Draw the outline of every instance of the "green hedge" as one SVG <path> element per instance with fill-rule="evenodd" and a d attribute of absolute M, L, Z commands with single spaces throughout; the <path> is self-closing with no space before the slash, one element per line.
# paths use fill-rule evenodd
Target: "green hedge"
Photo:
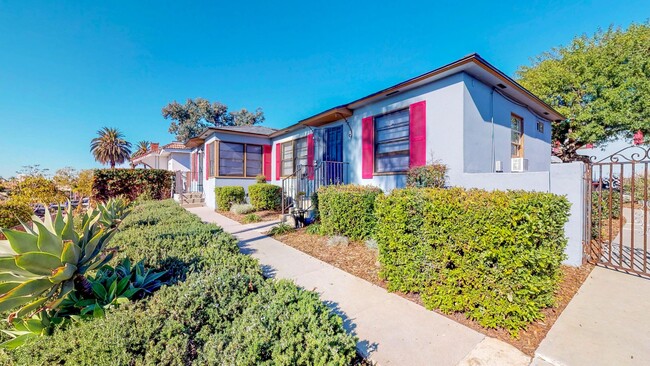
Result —
<path fill-rule="evenodd" d="M 256 210 L 274 210 L 279 208 L 281 203 L 281 187 L 271 184 L 263 183 L 259 183 L 248 186 L 248 191 L 251 204 L 254 206 Z"/>
<path fill-rule="evenodd" d="M 245 202 L 245 191 L 243 187 L 239 186 L 224 186 L 220 187 L 217 187 L 214 189 L 215 195 L 216 206 L 218 210 L 225 211 L 229 211 L 232 204 L 242 203 Z"/>
<path fill-rule="evenodd" d="M 377 200 L 377 223 L 376 237 L 379 246 L 380 276 L 387 280 L 390 291 L 419 292 L 426 307 L 439 309 L 444 312 L 465 312 L 468 317 L 489 328 L 500 327 L 508 329 L 514 335 L 528 324 L 543 317 L 541 309 L 551 306 L 561 273 L 560 268 L 566 244 L 564 229 L 570 206 L 566 198 L 546 193 L 535 193 L 519 191 L 492 192 L 455 189 L 411 189 L 395 190 Z"/>
<path fill-rule="evenodd" d="M 346 334 L 340 317 L 332 314 L 315 293 L 305 291 L 288 282 L 265 279 L 256 260 L 238 252 L 236 240 L 217 226 L 206 224 L 171 201 L 149 201 L 136 207 L 122 223 L 112 243 L 119 247 L 118 257 L 128 256 L 134 260 L 144 259 L 147 265 L 169 270 L 176 283 L 162 288 L 144 300 L 124 305 L 108 312 L 105 318 L 80 322 L 68 328 L 55 330 L 53 336 L 41 337 L 13 351 L 0 351 L 0 362 L 9 365 L 44 365 L 59 364 L 82 365 L 217 365 L 227 364 L 246 365 L 268 364 L 287 365 L 349 365 L 355 356 L 355 338 Z"/>
<path fill-rule="evenodd" d="M 0 228 L 11 228 L 21 224 L 20 223 L 19 219 L 24 222 L 28 222 L 31 217 L 33 212 L 29 205 L 27 204 L 9 201 L 0 202 Z"/>
<path fill-rule="evenodd" d="M 374 212 L 376 198 L 383 193 L 379 188 L 371 186 L 347 185 L 331 185 L 319 189 L 318 196 L 318 208 L 321 221 L 322 232 L 326 235 L 342 235 L 354 240 L 360 240 L 372 236 L 375 228 L 376 220 Z"/>
<path fill-rule="evenodd" d="M 95 201 L 105 201 L 113 197 L 124 196 L 132 201 L 141 196 L 148 198 L 157 200 L 166 199 L 171 197 L 174 172 L 158 169 L 99 169 L 94 171 L 94 175 L 92 189 L 92 196 Z"/>

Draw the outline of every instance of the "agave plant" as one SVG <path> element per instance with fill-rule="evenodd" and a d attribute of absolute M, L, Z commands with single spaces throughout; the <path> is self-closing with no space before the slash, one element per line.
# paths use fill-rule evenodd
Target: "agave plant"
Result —
<path fill-rule="evenodd" d="M 112 198 L 104 204 L 100 204 L 98 208 L 100 215 L 100 223 L 109 228 L 113 228 L 117 226 L 130 212 L 129 202 L 123 197 L 115 197 L 117 198 Z"/>
<path fill-rule="evenodd" d="M 107 265 L 99 269 L 94 277 L 88 277 L 93 292 L 90 297 L 81 293 L 73 292 L 61 303 L 60 310 L 55 314 L 58 316 L 86 318 L 93 318 L 102 317 L 106 309 L 128 302 L 135 298 L 141 298 L 161 287 L 164 283 L 160 279 L 167 271 L 157 272 L 150 269 L 145 269 L 143 262 L 139 262 L 132 267 L 129 259 L 125 258 L 114 268 Z"/>
<path fill-rule="evenodd" d="M 115 252 L 103 250 L 116 230 L 99 224 L 100 216 L 99 210 L 83 214 L 80 233 L 75 232 L 72 210 L 69 204 L 66 217 L 59 208 L 53 220 L 50 214 L 46 214 L 43 221 L 34 215 L 32 220 L 33 228 L 23 223 L 25 232 L 6 229 L 0 229 L 8 240 L 0 241 L 0 312 L 17 309 L 9 317 L 10 321 L 15 318 L 29 318 L 45 309 L 54 309 L 76 286 L 79 291 L 90 291 L 90 286 L 84 275 L 87 271 L 101 267 L 111 259 Z"/>

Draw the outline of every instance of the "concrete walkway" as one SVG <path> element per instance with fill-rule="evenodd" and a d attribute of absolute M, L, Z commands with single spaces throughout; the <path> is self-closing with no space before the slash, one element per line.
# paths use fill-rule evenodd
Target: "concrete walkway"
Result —
<path fill-rule="evenodd" d="M 535 365 L 567 365 L 576 366 L 587 365 L 591 366 L 604 365 L 650 365 L 650 280 L 599 267 L 596 267 L 560 316 L 536 351 Z"/>
<path fill-rule="evenodd" d="M 293 280 L 298 286 L 318 292 L 325 303 L 344 319 L 345 329 L 359 337 L 357 347 L 360 353 L 381 365 L 443 365 L 448 366 L 529 365 L 530 358 L 508 344 L 486 336 L 381 288 L 262 234 L 270 229 L 272 222 L 243 225 L 216 213 L 205 207 L 187 209 L 199 216 L 203 221 L 215 223 L 239 239 L 241 252 L 257 258 L 268 276 Z"/>

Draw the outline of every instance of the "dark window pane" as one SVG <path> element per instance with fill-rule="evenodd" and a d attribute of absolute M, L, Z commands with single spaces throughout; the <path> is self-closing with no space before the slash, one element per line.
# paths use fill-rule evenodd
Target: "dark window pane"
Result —
<path fill-rule="evenodd" d="M 224 176 L 244 176 L 244 145 L 242 144 L 221 142 L 219 145 L 220 146 L 219 157 L 219 175 Z"/>
<path fill-rule="evenodd" d="M 246 177 L 253 177 L 262 174 L 262 161 L 263 157 L 262 152 L 262 146 L 256 145 L 246 145 Z"/>
<path fill-rule="evenodd" d="M 388 114 L 375 118 L 375 171 L 379 173 L 386 172 L 400 172 L 408 170 L 410 161 L 410 142 L 409 109 Z"/>

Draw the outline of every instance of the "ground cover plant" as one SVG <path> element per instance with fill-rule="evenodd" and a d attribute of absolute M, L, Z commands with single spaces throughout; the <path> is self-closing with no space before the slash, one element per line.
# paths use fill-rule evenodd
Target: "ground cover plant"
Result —
<path fill-rule="evenodd" d="M 133 263 L 141 263 L 154 272 L 166 271 L 159 279 L 169 284 L 142 300 L 107 309 L 104 317 L 76 322 L 74 326 L 55 330 L 51 336 L 35 338 L 21 347 L 0 354 L 0 361 L 10 365 L 35 364 L 150 365 L 234 364 L 241 365 L 274 364 L 281 365 L 349 365 L 355 357 L 355 339 L 344 332 L 341 317 L 331 314 L 315 293 L 302 290 L 288 282 L 265 279 L 256 260 L 239 253 L 235 239 L 215 225 L 205 224 L 172 201 L 150 201 L 138 205 L 122 222 L 111 243 L 117 251 L 113 264 L 120 264 L 126 257 Z"/>
<path fill-rule="evenodd" d="M 564 225 L 568 218 L 569 203 L 565 198 L 551 194 L 519 191 L 491 192 L 454 188 L 450 189 L 408 189 L 394 190 L 388 195 L 379 197 L 376 204 L 378 221 L 375 236 L 379 246 L 380 275 L 387 281 L 389 290 L 418 293 L 427 308 L 440 310 L 447 313 L 462 312 L 486 328 L 507 328 L 515 337 L 520 329 L 543 317 L 542 309 L 552 306 L 560 278 L 560 265 L 564 257 L 565 246 Z"/>

